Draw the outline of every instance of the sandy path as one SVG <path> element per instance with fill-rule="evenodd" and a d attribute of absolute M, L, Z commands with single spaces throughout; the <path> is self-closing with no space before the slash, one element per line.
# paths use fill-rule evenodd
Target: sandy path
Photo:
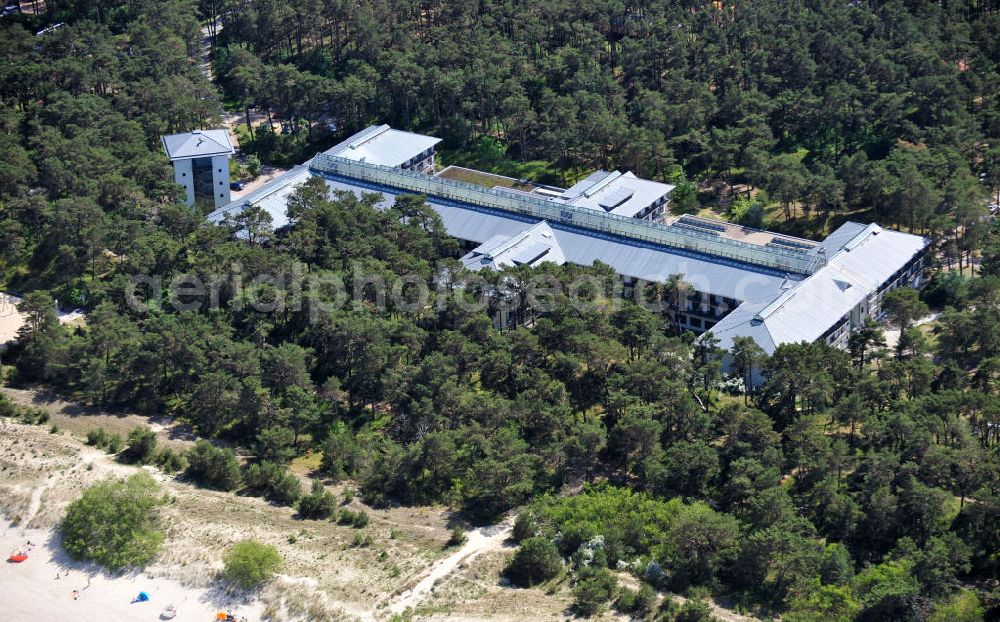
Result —
<path fill-rule="evenodd" d="M 467 533 L 467 542 L 452 554 L 442 559 L 419 575 L 418 582 L 387 607 L 390 614 L 402 614 L 407 608 L 414 608 L 428 596 L 438 582 L 455 571 L 461 564 L 470 562 L 481 553 L 488 550 L 498 550 L 504 548 L 504 542 L 510 537 L 513 523 L 513 516 L 500 524 L 479 528 Z"/>

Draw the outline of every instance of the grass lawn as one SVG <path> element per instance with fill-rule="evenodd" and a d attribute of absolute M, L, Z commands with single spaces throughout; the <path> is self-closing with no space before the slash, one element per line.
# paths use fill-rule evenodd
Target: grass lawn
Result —
<path fill-rule="evenodd" d="M 438 175 L 445 178 L 464 182 L 488 188 L 497 187 L 501 187 L 519 190 L 529 192 L 537 186 L 532 183 L 522 183 L 518 179 L 474 170 L 465 168 L 460 168 L 450 167 Z"/>

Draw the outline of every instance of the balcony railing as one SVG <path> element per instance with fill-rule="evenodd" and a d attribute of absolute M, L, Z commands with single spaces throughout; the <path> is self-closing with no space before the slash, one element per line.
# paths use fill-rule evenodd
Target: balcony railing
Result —
<path fill-rule="evenodd" d="M 544 199 L 487 188 L 455 180 L 337 157 L 321 153 L 312 160 L 310 166 L 314 171 L 363 181 L 395 189 L 518 214 L 622 237 L 703 254 L 795 274 L 811 274 L 824 265 L 824 257 L 790 249 L 766 247 L 681 228 L 564 204 Z"/>

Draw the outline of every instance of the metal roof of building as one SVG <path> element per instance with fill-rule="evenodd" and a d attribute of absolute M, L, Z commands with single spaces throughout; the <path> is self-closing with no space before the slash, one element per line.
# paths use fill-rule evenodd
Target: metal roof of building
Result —
<path fill-rule="evenodd" d="M 848 222 L 830 235 L 821 245 L 831 255 L 826 265 L 794 286 L 774 297 L 749 300 L 725 317 L 711 331 L 720 340 L 719 347 L 730 349 L 734 336 L 750 336 L 769 354 L 782 343 L 813 342 L 844 318 L 860 303 L 875 292 L 925 247 L 927 241 L 919 236 L 883 229 L 877 226 Z"/>
<path fill-rule="evenodd" d="M 572 186 L 564 192 L 562 197 L 551 198 L 556 202 L 567 202 L 571 205 L 593 209 L 626 217 L 634 217 L 655 202 L 668 194 L 675 188 L 671 185 L 639 178 L 630 172 L 623 173 L 617 172 L 596 171 L 585 179 Z"/>
<path fill-rule="evenodd" d="M 165 136 L 161 137 L 162 144 L 169 159 L 175 160 L 233 154 L 234 150 L 227 131 L 222 129 L 214 130 L 196 130 L 186 133 Z"/>
<path fill-rule="evenodd" d="M 566 260 L 554 233 L 547 223 L 541 222 L 511 236 L 497 234 L 461 258 L 462 265 L 471 270 L 479 270 L 483 268 L 499 270 L 504 267 L 522 265 L 536 266 L 541 263 L 550 262 L 561 266 Z"/>
<path fill-rule="evenodd" d="M 209 223 L 220 224 L 227 214 L 237 215 L 245 206 L 253 204 L 259 206 L 271 215 L 273 228 L 278 229 L 288 224 L 287 209 L 287 202 L 288 198 L 297 186 L 309 179 L 312 175 L 307 162 L 288 171 L 248 194 L 234 201 L 211 212 L 206 218 Z"/>
<path fill-rule="evenodd" d="M 392 167 L 398 167 L 438 144 L 442 139 L 394 129 L 388 125 L 374 126 L 374 124 L 324 152 L 329 155 L 346 158 L 351 160 Z"/>
<path fill-rule="evenodd" d="M 779 291 L 787 277 L 757 266 L 727 261 L 695 252 L 689 252 L 632 239 L 549 223 L 566 262 L 588 266 L 598 261 L 608 264 L 619 274 L 649 281 L 664 281 L 674 274 L 683 274 L 686 281 L 700 291 L 739 300 L 756 299 L 770 296 Z M 428 203 L 440 215 L 449 235 L 481 244 L 499 236 L 506 240 L 541 221 L 536 218 L 429 197 Z M 220 222 L 226 213 L 237 213 L 251 202 L 271 213 L 274 229 L 288 225 L 285 203 L 296 186 L 317 173 L 307 163 L 273 180 L 250 195 L 217 210 L 207 217 L 210 222 Z M 379 207 L 388 207 L 396 196 L 407 192 L 340 177 L 321 175 L 331 190 L 348 190 L 360 195 L 364 192 L 380 192 L 385 198 Z"/>
<path fill-rule="evenodd" d="M 814 257 L 819 267 L 809 276 L 786 274 L 765 266 L 741 262 L 691 249 L 677 247 L 577 225 L 573 220 L 562 222 L 538 217 L 538 213 L 504 210 L 487 201 L 479 205 L 431 195 L 427 203 L 437 211 L 450 235 L 482 245 L 462 261 L 499 266 L 505 261 L 533 264 L 558 249 L 563 261 L 583 265 L 601 261 L 622 275 L 648 281 L 663 281 L 678 273 L 698 291 L 744 302 L 712 328 L 722 347 L 729 348 L 735 335 L 751 336 L 769 353 L 782 343 L 817 340 L 911 260 L 927 243 L 921 237 L 848 222 L 812 248 L 802 239 L 804 257 Z M 294 188 L 311 176 L 320 176 L 331 190 L 381 193 L 384 197 L 379 207 L 389 206 L 397 195 L 414 193 L 375 181 L 364 181 L 313 165 L 311 160 L 274 180 L 244 198 L 213 212 L 208 219 L 214 223 L 252 203 L 271 213 L 275 229 L 287 225 L 286 203 Z M 602 193 L 614 193 L 616 184 L 642 182 L 629 175 L 593 174 L 587 184 L 580 183 L 565 192 L 578 197 L 571 202 L 593 200 L 599 210 Z M 552 235 L 553 243 L 525 234 L 548 230 Z M 798 239 L 786 237 L 790 244 Z"/>

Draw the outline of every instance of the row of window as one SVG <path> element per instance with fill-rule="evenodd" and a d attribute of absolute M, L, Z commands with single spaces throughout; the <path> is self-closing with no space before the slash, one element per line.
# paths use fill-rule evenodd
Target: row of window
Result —
<path fill-rule="evenodd" d="M 695 329 L 708 331 L 715 326 L 717 322 L 706 319 L 704 320 L 695 316 L 690 316 L 680 313 L 679 318 L 680 323 Z"/>

